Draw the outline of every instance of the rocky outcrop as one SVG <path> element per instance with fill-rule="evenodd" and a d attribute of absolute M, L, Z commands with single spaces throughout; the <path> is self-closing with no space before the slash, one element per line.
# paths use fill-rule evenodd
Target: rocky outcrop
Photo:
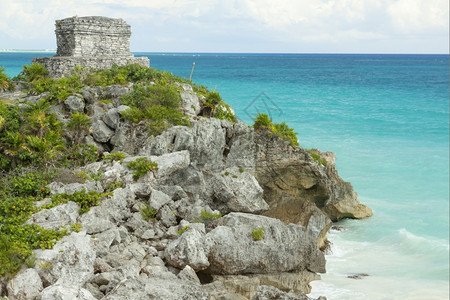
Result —
<path fill-rule="evenodd" d="M 123 120 L 120 115 L 128 108 L 120 103 L 120 96 L 129 92 L 131 87 L 82 88 L 84 111 L 88 113 L 92 121 L 91 131 L 84 133 L 83 139 L 97 146 L 103 154 L 121 152 L 127 157 L 121 161 L 104 160 L 89 164 L 75 171 L 99 175 L 97 180 L 70 182 L 68 176 L 48 185 L 51 195 L 81 191 L 112 192 L 98 204 L 82 215 L 78 212 L 79 206 L 72 202 L 38 212 L 28 220 L 28 224 L 37 224 L 49 229 L 68 228 L 77 222 L 82 231 L 65 237 L 50 250 L 35 250 L 36 266 L 17 275 L 16 290 L 7 291 L 8 295 L 38 295 L 43 299 L 125 299 L 309 299 L 304 294 L 310 292 L 309 282 L 321 278 L 318 274 L 325 272 L 325 258 L 320 248 L 326 244 L 326 234 L 333 221 L 346 217 L 359 218 L 371 215 L 370 209 L 359 203 L 351 185 L 340 178 L 334 166 L 334 155 L 313 150 L 322 160 L 315 161 L 310 152 L 300 147 L 293 147 L 265 131 L 256 131 L 243 123 L 199 117 L 200 101 L 188 84 L 179 85 L 185 113 L 190 116 L 191 126 L 173 126 L 154 138 L 146 133 L 144 124 L 133 124 Z M 157 163 L 158 168 L 136 179 L 128 164 L 141 157 Z M 67 119 L 66 114 L 82 110 L 78 100 L 74 98 L 61 105 L 60 118 Z M 106 96 L 112 103 L 105 104 L 97 101 Z M 29 289 L 22 284 L 27 280 L 34 283 Z"/>
<path fill-rule="evenodd" d="M 322 160 L 314 160 L 311 154 L 301 147 L 293 147 L 278 137 L 274 137 L 263 130 L 257 132 L 255 136 L 256 152 L 256 178 L 264 190 L 264 197 L 271 208 L 264 214 L 284 221 L 303 225 L 314 235 L 318 238 L 319 247 L 325 246 L 326 232 L 332 227 L 332 222 L 345 218 L 364 218 L 372 215 L 371 209 L 358 202 L 357 195 L 353 190 L 351 184 L 342 180 L 335 169 L 333 153 L 324 153 L 317 150 L 313 150 Z"/>

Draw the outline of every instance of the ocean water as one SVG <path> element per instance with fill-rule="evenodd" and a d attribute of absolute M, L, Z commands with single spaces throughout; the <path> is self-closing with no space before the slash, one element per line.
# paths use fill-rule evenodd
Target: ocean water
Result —
<path fill-rule="evenodd" d="M 322 280 L 313 282 L 311 296 L 325 295 L 330 299 L 449 299 L 449 55 L 256 54 L 134 53 L 150 57 L 152 67 L 172 72 L 178 76 L 188 77 L 195 62 L 192 80 L 220 92 L 222 98 L 234 108 L 239 119 L 250 124 L 258 111 L 268 113 L 276 122 L 285 121 L 297 131 L 300 146 L 334 152 L 337 157 L 336 166 L 343 180 L 350 181 L 359 195 L 359 200 L 373 209 L 375 216 L 362 220 L 345 220 L 338 223 L 347 229 L 341 232 L 333 231 L 328 234 L 333 249 L 327 256 L 327 273 L 322 275 Z M 32 57 L 53 55 L 50 53 L 0 53 L 0 64 L 10 76 L 18 74 L 23 64 L 29 64 Z M 360 279 L 351 279 L 346 276 L 367 273 Z"/>

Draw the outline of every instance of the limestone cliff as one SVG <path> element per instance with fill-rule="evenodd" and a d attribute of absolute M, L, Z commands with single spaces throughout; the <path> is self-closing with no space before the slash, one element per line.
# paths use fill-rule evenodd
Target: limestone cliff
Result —
<path fill-rule="evenodd" d="M 66 131 L 66 138 L 95 146 L 105 158 L 109 153 L 123 153 L 123 160 L 100 160 L 67 172 L 102 175 L 81 181 L 63 173 L 47 186 L 51 195 L 72 194 L 82 191 L 111 192 L 100 204 L 83 213 L 77 203 L 72 201 L 34 213 L 27 222 L 49 229 L 68 228 L 78 223 L 82 232 L 73 232 L 59 241 L 53 249 L 35 250 L 36 266 L 22 269 L 12 282 L 4 281 L 0 293 L 23 300 L 38 297 L 44 300 L 57 298 L 92 299 L 154 298 L 162 299 L 268 299 L 269 294 L 280 295 L 289 299 L 308 299 L 302 294 L 310 292 L 309 282 L 320 278 L 318 274 L 325 272 L 325 258 L 321 250 L 332 222 L 346 217 L 359 218 L 371 216 L 370 209 L 359 203 L 351 185 L 340 178 L 334 167 L 334 157 L 331 153 L 309 152 L 300 147 L 294 147 L 266 131 L 255 130 L 246 124 L 201 116 L 201 109 L 204 103 L 188 84 L 178 84 L 182 109 L 190 119 L 190 126 L 172 126 L 156 136 L 149 135 L 143 122 L 134 123 L 124 120 L 123 115 L 129 108 L 120 100 L 132 90 L 130 86 L 84 87 L 82 92 L 52 106 L 51 110 L 61 123 L 66 123 L 73 112 L 87 113 L 90 118 L 90 130 L 76 133 Z M 141 158 L 155 162 L 158 167 L 138 178 L 129 164 Z M 8 96 L 12 102 L 37 103 L 41 97 L 19 92 Z M 327 162 L 314 160 L 310 153 L 316 153 Z M 47 205 L 51 199 L 47 198 L 35 206 Z"/>

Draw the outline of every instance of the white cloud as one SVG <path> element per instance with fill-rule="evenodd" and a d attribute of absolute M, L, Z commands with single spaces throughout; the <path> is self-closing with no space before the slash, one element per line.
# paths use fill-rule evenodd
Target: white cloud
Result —
<path fill-rule="evenodd" d="M 396 29 L 403 33 L 409 33 L 413 34 L 422 33 L 431 33 L 435 31 L 448 31 L 449 19 L 449 4 L 448 0 L 399 0 L 390 4 L 387 10 L 392 18 L 392 21 Z"/>
<path fill-rule="evenodd" d="M 192 50 L 205 51 L 220 51 L 224 45 L 237 51 L 258 46 L 254 51 L 266 51 L 260 47 L 269 44 L 272 50 L 275 44 L 290 48 L 285 51 L 302 51 L 305 46 L 312 47 L 317 43 L 317 51 L 328 51 L 322 47 L 343 44 L 339 49 L 345 49 L 344 44 L 374 42 L 380 41 L 386 44 L 386 52 L 393 52 L 389 45 L 398 44 L 392 41 L 406 39 L 410 35 L 414 35 L 416 39 L 429 39 L 434 36 L 443 44 L 439 50 L 448 49 L 448 0 L 256 0 L 94 0 L 0 0 L 2 9 L 0 11 L 0 36 L 8 36 L 8 42 L 23 41 L 53 43 L 50 47 L 54 47 L 54 20 L 73 16 L 100 15 L 124 19 L 132 25 L 133 35 L 139 36 L 140 48 L 156 51 L 155 46 L 159 45 L 167 51 L 188 51 Z M 150 48 L 146 39 L 154 43 Z M 0 48 L 9 48 L 1 42 Z"/>

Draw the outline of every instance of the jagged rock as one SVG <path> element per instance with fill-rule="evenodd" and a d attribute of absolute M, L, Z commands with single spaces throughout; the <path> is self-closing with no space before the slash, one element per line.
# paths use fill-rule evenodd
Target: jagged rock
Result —
<path fill-rule="evenodd" d="M 148 138 L 147 127 L 144 122 L 134 124 L 127 122 L 120 122 L 116 128 L 114 136 L 111 137 L 110 143 L 114 146 L 114 150 L 127 153 L 131 155 L 136 155 L 140 152 Z"/>
<path fill-rule="evenodd" d="M 303 294 L 298 294 L 292 291 L 286 292 L 284 292 L 274 287 L 265 285 L 261 285 L 260 287 L 259 285 L 257 292 L 252 298 L 252 300 L 314 300 L 310 298 Z M 316 300 L 326 300 L 326 298 L 324 297 L 320 297 Z"/>
<path fill-rule="evenodd" d="M 151 195 L 149 200 L 149 204 L 151 208 L 156 210 L 157 211 L 163 206 L 170 202 L 171 200 L 171 198 L 169 196 L 162 192 L 154 189 L 153 191 L 152 189 Z"/>
<path fill-rule="evenodd" d="M 227 139 L 230 140 L 226 143 L 229 145 L 229 152 L 226 158 L 226 167 L 236 167 L 243 168 L 248 171 L 253 172 L 255 167 L 255 153 L 254 132 L 253 128 L 249 128 L 248 125 L 242 122 L 236 122 L 231 129 L 227 129 Z M 229 138 L 228 135 L 229 130 L 230 131 Z"/>
<path fill-rule="evenodd" d="M 43 250 L 35 250 L 36 255 L 37 269 L 41 278 L 45 284 L 53 284 L 56 282 L 74 287 L 80 287 L 90 279 L 93 275 L 93 266 L 96 256 L 95 252 L 90 245 L 91 237 L 84 232 L 77 233 L 73 232 L 68 236 L 63 237 L 61 241 L 56 244 L 53 249 Z"/>
<path fill-rule="evenodd" d="M 351 185 L 340 178 L 334 168 L 334 157 L 331 153 L 321 154 L 314 152 L 328 162 L 324 165 L 315 161 L 307 151 L 299 147 L 292 147 L 280 139 L 264 131 L 260 131 L 255 134 L 256 154 L 256 171 L 255 176 L 264 191 L 264 198 L 271 208 L 264 215 L 280 219 L 287 223 L 296 223 L 308 228 L 309 232 L 316 236 L 319 246 L 323 247 L 326 242 L 325 234 L 331 226 L 330 219 L 334 221 L 344 217 L 360 218 L 371 215 L 371 210 L 365 206 L 359 203 Z M 321 216 L 323 214 L 329 217 Z"/>
<path fill-rule="evenodd" d="M 95 141 L 99 142 L 104 143 L 108 142 L 115 132 L 108 127 L 102 120 L 98 119 L 97 120 L 93 120 L 92 125 L 92 135 L 95 140 Z"/>
<path fill-rule="evenodd" d="M 89 180 L 84 183 L 79 183 L 75 182 L 75 183 L 64 184 L 60 182 L 53 182 L 47 185 L 47 186 L 50 190 L 51 195 L 64 193 L 68 194 L 72 194 L 76 192 L 79 192 L 83 190 L 87 192 L 91 191 L 102 192 L 103 192 L 103 188 L 102 187 L 98 182 Z"/>
<path fill-rule="evenodd" d="M 231 289 L 229 286 L 225 286 L 224 282 L 220 281 L 214 281 L 212 282 L 201 286 L 208 292 L 210 297 L 209 299 L 212 300 L 248 300 L 249 298 L 242 295 L 235 291 L 233 287 Z"/>
<path fill-rule="evenodd" d="M 185 300 L 208 300 L 208 294 L 202 289 L 200 285 L 196 285 L 174 277 L 169 280 L 153 276 L 148 279 L 144 278 L 135 278 L 123 281 L 115 290 L 108 295 L 108 300 L 137 299 L 153 299 L 176 300 L 182 299 Z"/>
<path fill-rule="evenodd" d="M 155 157 L 152 156 L 151 159 L 157 163 L 158 167 L 157 176 L 160 177 L 170 176 L 173 173 L 185 169 L 189 166 L 190 162 L 190 155 L 189 151 L 185 150 L 181 151 L 170 153 Z"/>
<path fill-rule="evenodd" d="M 118 228 L 111 228 L 94 236 L 96 237 L 96 238 L 92 240 L 92 248 L 96 251 L 97 257 L 102 257 L 108 254 L 108 253 L 112 244 L 119 244 L 122 240 L 121 235 Z"/>
<path fill-rule="evenodd" d="M 328 217 L 328 216 L 323 213 L 317 208 L 315 208 L 312 213 L 308 221 L 307 227 L 307 231 L 309 235 L 310 235 L 316 239 L 318 243 L 318 247 L 323 250 L 326 245 L 327 240 L 326 235 L 333 223 Z"/>
<path fill-rule="evenodd" d="M 182 90 L 181 94 L 180 92 L 181 98 L 181 103 L 183 112 L 188 115 L 193 116 L 197 116 L 200 112 L 201 107 L 199 99 L 195 92 L 193 90 L 191 85 L 187 84 L 181 84 Z"/>
<path fill-rule="evenodd" d="M 202 270 L 209 266 L 208 258 L 204 246 L 204 237 L 201 233 L 194 229 L 191 229 L 184 232 L 181 237 L 168 244 L 165 252 L 165 256 L 167 263 L 178 268 L 182 269 L 188 265 L 196 271 Z"/>
<path fill-rule="evenodd" d="M 103 187 L 107 187 L 109 185 L 120 181 L 124 184 L 125 183 L 133 182 L 133 179 L 132 179 L 128 169 L 122 164 L 118 161 L 114 161 L 111 166 L 105 167 L 107 166 L 103 166 L 102 168 L 106 168 L 101 177 Z"/>
<path fill-rule="evenodd" d="M 72 223 L 76 223 L 78 216 L 78 211 L 80 206 L 74 202 L 70 201 L 68 203 L 57 206 L 50 209 L 44 209 L 32 215 L 30 219 L 25 223 L 30 224 L 35 224 L 47 229 L 58 230 L 64 226 L 68 229 Z"/>
<path fill-rule="evenodd" d="M 220 210 L 224 214 L 231 212 L 237 212 L 260 213 L 269 209 L 268 205 L 263 198 L 263 190 L 259 185 L 254 176 L 247 172 L 242 172 L 236 167 L 227 169 L 219 174 L 215 174 L 208 182 L 207 185 L 211 191 L 210 199 L 211 197 L 212 201 L 210 204 L 212 208 Z"/>
<path fill-rule="evenodd" d="M 169 206 L 165 205 L 159 211 L 157 215 L 157 217 L 160 221 L 161 224 L 168 228 L 177 224 L 177 219 L 174 211 L 169 208 Z"/>
<path fill-rule="evenodd" d="M 120 117 L 119 110 L 116 108 L 111 108 L 113 109 L 109 109 L 103 117 L 103 122 L 109 127 L 113 129 L 116 129 L 120 121 Z"/>
<path fill-rule="evenodd" d="M 150 184 L 146 183 L 135 183 L 130 185 L 129 184 L 130 189 L 135 195 L 137 197 L 144 198 L 149 196 L 150 195 L 151 195 L 153 189 L 152 188 Z"/>
<path fill-rule="evenodd" d="M 116 223 L 120 223 L 133 215 L 128 208 L 128 206 L 132 206 L 135 202 L 135 197 L 129 188 L 119 188 L 114 190 L 113 195 L 103 200 L 99 206 L 91 207 L 89 211 L 81 216 L 80 220 L 84 230 L 85 230 L 90 234 L 94 234 L 105 231 L 110 228 L 114 227 Z"/>
<path fill-rule="evenodd" d="M 200 281 L 195 271 L 188 265 L 183 268 L 183 270 L 176 276 L 180 279 L 191 282 L 195 284 L 200 284 Z"/>
<path fill-rule="evenodd" d="M 316 241 L 304 232 L 304 227 L 293 224 L 285 225 L 279 220 L 262 216 L 242 213 L 231 213 L 221 218 L 218 227 L 210 231 L 205 237 L 204 245 L 210 264 L 207 271 L 213 274 L 261 274 L 279 272 L 290 272 L 301 271 L 306 269 L 312 272 L 325 272 L 325 259 L 323 253 L 318 249 Z M 251 230 L 263 227 L 264 237 L 260 240 L 254 240 Z M 261 257 L 266 258 L 261 261 Z"/>
<path fill-rule="evenodd" d="M 232 275 L 213 275 L 214 282 L 220 282 L 229 290 L 247 297 L 247 298 L 251 298 L 255 295 L 257 290 L 260 285 L 269 285 L 275 288 L 286 291 L 291 290 L 297 293 L 301 293 L 305 294 L 310 293 L 312 287 L 308 284 L 312 281 L 320 279 L 320 276 L 314 273 L 305 270 L 297 273 L 285 273 L 263 274 Z"/>
<path fill-rule="evenodd" d="M 21 271 L 8 283 L 7 288 L 8 295 L 10 299 L 20 300 L 24 300 L 33 299 L 39 298 L 40 294 L 43 289 L 42 281 L 38 273 L 35 269 L 30 268 Z M 13 281 L 13 287 L 11 284 Z"/>
<path fill-rule="evenodd" d="M 42 296 L 41 300 L 96 300 L 89 291 L 83 288 L 71 285 L 69 282 L 65 284 L 56 284 L 49 286 L 42 291 Z"/>
<path fill-rule="evenodd" d="M 176 126 L 167 130 L 160 135 L 149 141 L 142 149 L 140 155 L 161 155 L 166 153 L 184 150 L 188 150 L 190 154 L 191 165 L 200 170 L 202 169 L 214 171 L 218 171 L 222 169 L 223 165 L 223 153 L 225 146 L 225 141 L 226 129 L 221 126 L 221 120 L 212 118 L 210 119 L 201 119 L 198 121 L 193 121 L 191 128 Z"/>
<path fill-rule="evenodd" d="M 72 113 L 78 112 L 83 113 L 85 107 L 84 100 L 76 96 L 69 96 L 65 101 L 64 99 L 64 103 L 69 111 Z"/>

